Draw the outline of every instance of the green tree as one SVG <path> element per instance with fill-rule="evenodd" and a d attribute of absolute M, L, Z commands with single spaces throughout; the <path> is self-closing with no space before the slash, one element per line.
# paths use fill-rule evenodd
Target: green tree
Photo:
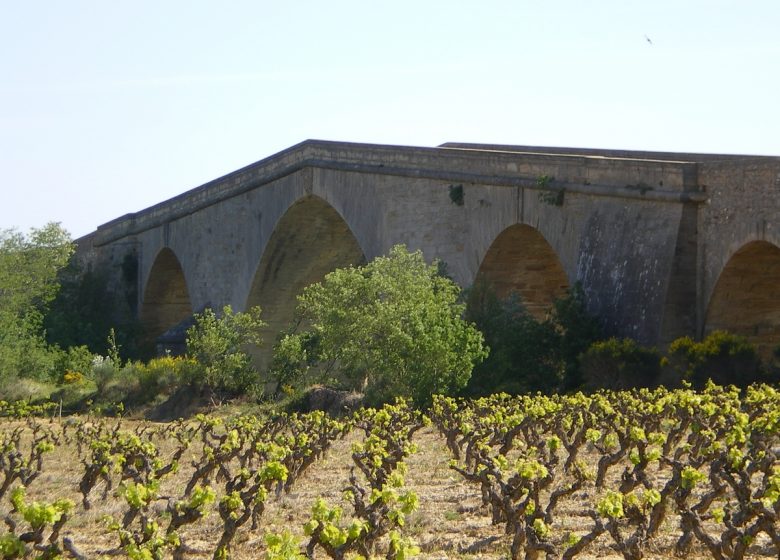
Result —
<path fill-rule="evenodd" d="M 58 271 L 66 265 L 73 250 L 69 235 L 59 224 L 50 223 L 39 229 L 32 229 L 27 236 L 13 229 L 0 231 L 0 379 L 17 376 L 44 378 L 53 375 L 57 360 L 57 351 L 46 345 L 43 334 L 43 318 L 59 287 L 57 279 Z"/>
<path fill-rule="evenodd" d="M 575 283 L 567 292 L 566 296 L 554 301 L 549 321 L 559 336 L 558 343 L 558 350 L 564 365 L 564 371 L 561 389 L 565 391 L 575 390 L 581 388 L 583 381 L 580 364 L 580 356 L 595 342 L 604 338 L 603 329 L 598 320 L 587 311 L 584 291 L 580 283 Z"/>
<path fill-rule="evenodd" d="M 511 393 L 526 393 L 540 391 L 547 393 L 578 388 L 582 382 L 579 357 L 593 342 L 601 337 L 601 330 L 597 321 L 587 313 L 583 291 L 579 284 L 572 287 L 565 296 L 553 302 L 547 319 L 538 320 L 528 313 L 518 295 L 513 293 L 507 299 L 500 299 L 488 282 L 479 281 L 468 290 L 466 298 L 466 318 L 474 322 L 483 334 L 491 351 L 487 359 L 477 366 L 465 392 L 471 395 L 485 395 L 500 391 Z"/>
<path fill-rule="evenodd" d="M 512 294 L 506 299 L 499 298 L 489 282 L 479 281 L 466 292 L 466 318 L 474 323 L 483 334 L 491 352 L 486 360 L 476 366 L 465 392 L 470 395 L 487 395 L 496 392 L 518 393 L 538 391 L 552 392 L 559 388 L 563 375 L 564 365 L 558 350 L 560 336 L 550 321 L 538 321 L 528 312 L 517 294 Z"/>
<path fill-rule="evenodd" d="M 411 397 L 419 404 L 426 404 L 434 393 L 453 393 L 467 383 L 474 365 L 487 355 L 482 336 L 473 325 L 461 319 L 464 306 L 458 302 L 460 289 L 455 283 L 439 274 L 437 264 L 427 265 L 420 251 L 410 252 L 402 244 L 392 248 L 388 256 L 381 256 L 364 266 L 339 269 L 327 275 L 322 282 L 308 286 L 299 297 L 298 311 L 302 325 L 308 325 L 304 332 L 288 334 L 276 347 L 287 353 L 299 348 L 308 352 L 308 356 L 299 356 L 295 361 L 302 364 L 322 363 L 326 372 L 338 372 L 342 382 L 352 389 L 365 390 L 369 401 L 380 402 L 399 396 Z M 294 342 L 295 337 L 303 339 L 299 344 Z"/>
<path fill-rule="evenodd" d="M 198 363 L 199 367 L 193 369 L 189 382 L 200 387 L 235 393 L 244 392 L 259 381 L 259 376 L 252 364 L 251 357 L 243 350 L 249 345 L 261 345 L 260 330 L 266 325 L 260 318 L 260 307 L 254 307 L 246 312 L 233 312 L 230 305 L 224 307 L 219 317 L 210 307 L 195 316 L 195 323 L 187 332 L 187 354 Z"/>

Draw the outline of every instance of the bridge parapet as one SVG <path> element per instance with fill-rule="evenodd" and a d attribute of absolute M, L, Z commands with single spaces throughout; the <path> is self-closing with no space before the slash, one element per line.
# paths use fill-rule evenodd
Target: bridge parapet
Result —
<path fill-rule="evenodd" d="M 128 214 L 98 227 L 95 242 L 98 246 L 147 230 L 273 182 L 308 167 L 332 170 L 466 183 L 547 190 L 563 190 L 585 194 L 677 202 L 684 201 L 702 202 L 705 198 L 698 185 L 696 163 L 689 162 L 600 156 L 450 147 L 428 148 L 359 144 L 309 140 L 139 212 Z"/>

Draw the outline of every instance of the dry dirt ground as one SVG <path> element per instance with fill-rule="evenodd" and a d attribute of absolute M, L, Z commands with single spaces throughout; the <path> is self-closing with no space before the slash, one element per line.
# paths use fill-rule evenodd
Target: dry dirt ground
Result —
<path fill-rule="evenodd" d="M 404 533 L 414 539 L 421 550 L 419 559 L 463 558 L 508 559 L 510 541 L 500 526 L 492 526 L 489 513 L 481 504 L 479 487 L 465 481 L 448 467 L 450 456 L 443 439 L 434 428 L 427 427 L 413 437 L 420 450 L 408 458 L 407 487 L 416 491 L 420 499 L 420 508 L 408 517 Z M 233 559 L 264 558 L 266 532 L 278 532 L 286 529 L 303 536 L 302 526 L 309 520 L 311 507 L 318 497 L 324 498 L 332 505 L 342 505 L 345 511 L 344 522 L 350 519 L 350 508 L 342 499 L 342 491 L 348 481 L 351 465 L 350 446 L 362 438 L 362 432 L 354 429 L 345 439 L 336 441 L 324 457 L 314 464 L 295 484 L 289 494 L 270 498 L 258 530 L 250 532 L 248 524 L 239 531 L 232 554 Z M 102 487 L 92 491 L 93 508 L 85 512 L 77 487 L 83 472 L 73 445 L 63 445 L 46 456 L 43 474 L 31 484 L 27 494 L 30 499 L 50 501 L 59 497 L 69 497 L 76 505 L 74 513 L 63 531 L 90 560 L 104 556 L 118 545 L 116 536 L 107 532 L 106 516 L 121 517 L 123 500 L 110 494 L 106 500 L 101 499 Z M 210 558 L 220 533 L 221 522 L 217 513 L 212 511 L 208 517 L 182 531 L 183 539 L 191 550 L 187 557 L 194 559 Z M 560 506 L 556 530 L 586 532 L 591 522 L 582 510 L 582 503 L 595 503 L 597 496 L 588 488 Z M 673 551 L 677 519 L 672 517 L 666 521 L 666 535 L 647 545 L 646 559 L 676 558 Z M 181 470 L 162 485 L 160 495 L 180 495 L 192 472 L 191 462 L 198 456 L 194 449 L 181 462 Z M 618 559 L 623 557 L 610 548 L 610 537 L 605 533 L 578 558 Z M 777 555 L 767 547 L 754 546 L 749 558 L 771 558 Z M 706 550 L 696 544 L 688 559 L 711 558 Z M 0 518 L 5 517 L 10 507 L 7 495 L 0 505 Z M 0 430 L 7 430 L 13 424 L 0 419 Z M 160 445 L 164 455 L 172 450 Z M 134 424 L 126 420 L 126 427 L 131 428 Z"/>

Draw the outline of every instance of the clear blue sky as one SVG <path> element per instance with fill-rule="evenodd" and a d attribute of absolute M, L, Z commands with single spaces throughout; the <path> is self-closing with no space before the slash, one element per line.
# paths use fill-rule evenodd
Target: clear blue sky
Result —
<path fill-rule="evenodd" d="M 59 220 L 76 238 L 95 229 L 99 224 L 163 200 L 309 138 L 409 145 L 433 146 L 447 141 L 780 155 L 780 3 L 776 1 L 597 0 L 431 1 L 229 1 L 36 1 L 0 0 L 0 165 L 2 192 L 0 227 L 26 229 Z"/>

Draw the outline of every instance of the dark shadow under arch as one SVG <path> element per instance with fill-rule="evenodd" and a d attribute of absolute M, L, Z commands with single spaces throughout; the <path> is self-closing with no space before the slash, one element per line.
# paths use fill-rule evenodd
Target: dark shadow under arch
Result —
<path fill-rule="evenodd" d="M 253 353 L 258 366 L 263 368 L 269 365 L 273 346 L 279 332 L 288 329 L 294 318 L 298 295 L 308 286 L 322 280 L 326 274 L 338 268 L 365 263 L 365 256 L 350 228 L 338 212 L 321 198 L 309 196 L 294 203 L 278 222 L 257 268 L 247 301 L 246 309 L 259 304 L 262 310 L 262 318 L 267 324 L 263 333 L 263 346 Z"/>
<path fill-rule="evenodd" d="M 555 251 L 537 229 L 524 224 L 516 224 L 502 231 L 495 239 L 489 248 L 480 266 L 475 282 L 483 282 L 491 286 L 500 298 L 505 298 L 513 293 L 517 293 L 526 309 L 537 319 L 544 318 L 549 311 L 554 300 L 565 295 L 569 285 L 568 278 Z"/>
<path fill-rule="evenodd" d="M 178 259 L 171 249 L 163 248 L 158 254 L 150 271 L 144 292 L 140 315 L 140 319 L 143 330 L 142 348 L 146 354 L 154 353 L 154 341 L 167 330 L 192 316 L 193 312 L 183 270 Z"/>
<path fill-rule="evenodd" d="M 704 324 L 704 336 L 716 330 L 725 330 L 738 335 L 744 336 L 751 342 L 757 345 L 762 356 L 768 357 L 780 342 L 780 247 L 765 241 L 754 241 L 745 245 L 732 255 L 720 274 L 709 302 Z"/>

